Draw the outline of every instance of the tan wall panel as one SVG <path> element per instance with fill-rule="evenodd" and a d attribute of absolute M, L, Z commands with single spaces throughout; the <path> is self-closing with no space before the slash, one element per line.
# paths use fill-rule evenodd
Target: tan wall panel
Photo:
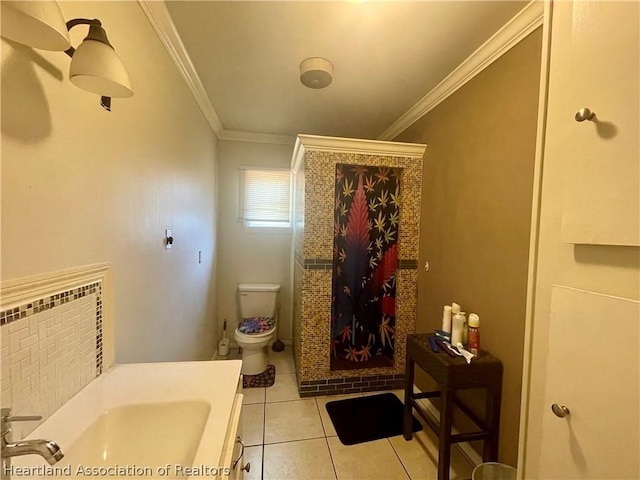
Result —
<path fill-rule="evenodd" d="M 504 365 L 500 460 L 515 466 L 517 456 L 529 240 L 542 31 L 538 29 L 454 94 L 399 136 L 396 140 L 429 144 L 424 162 L 419 265 L 430 260 L 430 271 L 419 268 L 418 285 L 418 332 L 428 332 L 441 327 L 443 304 L 461 303 L 464 311 L 480 314 L 482 347 L 501 359 Z M 475 410 L 482 412 L 482 400 L 479 395 L 468 399 Z"/>

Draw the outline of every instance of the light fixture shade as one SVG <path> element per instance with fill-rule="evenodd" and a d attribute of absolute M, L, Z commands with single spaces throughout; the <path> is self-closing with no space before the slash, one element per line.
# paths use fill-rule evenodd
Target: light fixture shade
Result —
<path fill-rule="evenodd" d="M 1 8 L 1 23 L 0 30 L 2 37 L 39 49 L 59 51 L 66 51 L 70 46 L 70 37 L 60 8 L 56 1 L 52 0 L 46 1 L 27 1 L 3 0 L 0 2 Z"/>
<path fill-rule="evenodd" d="M 118 98 L 131 97 L 133 92 L 129 77 L 122 62 L 112 47 L 99 41 L 85 39 L 73 54 L 70 69 L 70 81 L 83 90 L 103 96 Z"/>

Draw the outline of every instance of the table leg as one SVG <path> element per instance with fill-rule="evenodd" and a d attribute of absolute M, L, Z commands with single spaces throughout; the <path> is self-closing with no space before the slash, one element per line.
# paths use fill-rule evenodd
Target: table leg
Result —
<path fill-rule="evenodd" d="M 439 443 L 438 470 L 438 480 L 449 480 L 450 455 L 451 441 L 452 413 L 452 407 L 454 392 L 447 389 L 442 389 L 440 420 Z"/>
<path fill-rule="evenodd" d="M 403 427 L 403 437 L 407 440 L 412 440 L 412 410 L 411 395 L 413 391 L 414 376 L 415 362 L 411 359 L 407 357 L 406 363 L 405 386 L 404 406 Z"/>
<path fill-rule="evenodd" d="M 484 442 L 483 455 L 483 461 L 497 461 L 498 457 L 499 434 L 500 422 L 501 396 L 501 385 L 497 385 L 492 388 L 487 388 L 487 393 L 485 417 L 485 422 L 490 431 L 490 437 Z"/>

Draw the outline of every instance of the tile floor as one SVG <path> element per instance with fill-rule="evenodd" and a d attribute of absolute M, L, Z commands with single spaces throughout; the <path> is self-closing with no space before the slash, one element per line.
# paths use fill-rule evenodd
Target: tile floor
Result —
<path fill-rule="evenodd" d="M 284 352 L 269 351 L 269 362 L 276 365 L 276 381 L 273 387 L 245 389 L 243 403 L 243 436 L 245 443 L 245 464 L 251 462 L 250 472 L 245 474 L 245 480 L 313 480 L 326 479 L 339 480 L 354 479 L 365 480 L 400 479 L 422 480 L 437 478 L 437 438 L 427 426 L 408 442 L 399 436 L 351 446 L 344 446 L 338 438 L 325 408 L 326 402 L 357 396 L 361 394 L 317 397 L 301 399 L 298 394 L 295 376 L 295 369 L 291 350 L 288 346 Z M 452 451 L 451 479 L 470 479 L 472 468 L 454 447 Z M 404 391 L 394 391 L 402 400 Z"/>

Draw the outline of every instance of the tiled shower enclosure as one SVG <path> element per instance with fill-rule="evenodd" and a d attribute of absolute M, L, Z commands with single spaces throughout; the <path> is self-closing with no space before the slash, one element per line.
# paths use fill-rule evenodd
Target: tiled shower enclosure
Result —
<path fill-rule="evenodd" d="M 308 396 L 401 388 L 405 370 L 406 336 L 416 330 L 417 275 L 422 174 L 422 160 L 426 145 L 299 135 L 293 158 L 294 186 L 294 251 L 293 274 L 294 281 L 293 332 L 293 347 L 301 396 Z M 341 253 L 334 251 L 334 234 L 341 235 L 335 229 L 334 213 L 336 206 L 336 174 L 338 165 L 366 167 L 371 174 L 383 172 L 390 168 L 399 177 L 399 221 L 397 235 L 397 267 L 395 279 L 395 327 L 391 333 L 395 347 L 392 358 L 384 362 L 360 361 L 362 357 L 354 358 L 353 365 L 343 362 L 331 362 L 332 273 L 335 257 Z"/>

